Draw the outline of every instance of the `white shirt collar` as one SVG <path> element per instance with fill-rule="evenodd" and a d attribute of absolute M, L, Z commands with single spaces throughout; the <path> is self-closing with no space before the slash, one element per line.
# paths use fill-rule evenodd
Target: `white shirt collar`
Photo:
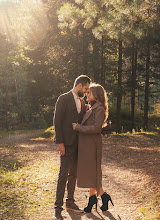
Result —
<path fill-rule="evenodd" d="M 75 102 L 78 114 L 79 113 L 81 112 L 81 103 L 79 97 L 75 94 L 73 90 L 72 91 L 72 92 Z"/>
<path fill-rule="evenodd" d="M 78 99 L 79 98 L 75 93 L 72 88 L 72 93 L 75 99 Z"/>

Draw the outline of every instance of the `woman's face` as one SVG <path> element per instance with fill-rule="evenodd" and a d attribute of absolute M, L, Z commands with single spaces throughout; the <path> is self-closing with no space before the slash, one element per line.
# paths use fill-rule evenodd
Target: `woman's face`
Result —
<path fill-rule="evenodd" d="M 96 100 L 95 99 L 90 89 L 89 88 L 87 95 L 87 100 L 88 102 L 92 101 Z"/>

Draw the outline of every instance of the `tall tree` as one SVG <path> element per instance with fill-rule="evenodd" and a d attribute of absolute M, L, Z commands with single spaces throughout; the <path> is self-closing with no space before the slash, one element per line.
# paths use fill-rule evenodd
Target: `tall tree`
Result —
<path fill-rule="evenodd" d="M 144 129 L 147 130 L 148 126 L 148 111 L 149 95 L 149 80 L 150 64 L 150 45 L 148 41 L 147 47 L 146 62 L 146 69 L 145 84 L 145 95 L 144 110 Z"/>

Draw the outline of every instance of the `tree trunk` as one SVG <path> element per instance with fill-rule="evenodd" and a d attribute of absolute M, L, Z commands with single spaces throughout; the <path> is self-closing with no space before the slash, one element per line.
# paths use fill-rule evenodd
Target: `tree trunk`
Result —
<path fill-rule="evenodd" d="M 75 48 L 75 52 L 74 56 L 73 60 L 74 58 L 75 68 L 76 66 L 75 71 L 75 76 L 78 77 L 79 75 L 79 59 L 80 61 L 79 57 L 81 56 L 81 51 L 79 45 L 79 38 L 78 29 L 77 29 L 75 34 L 76 36 L 77 42 L 78 42 L 76 47 Z"/>
<path fill-rule="evenodd" d="M 95 39 L 94 35 L 93 37 L 93 61 L 92 59 L 93 67 L 93 77 L 95 82 L 100 83 L 99 70 L 99 43 L 97 39 Z"/>
<path fill-rule="evenodd" d="M 102 36 L 101 47 L 101 85 L 102 85 L 106 84 L 104 82 L 104 71 L 105 67 L 104 58 L 104 36 Z"/>
<path fill-rule="evenodd" d="M 119 43 L 119 53 L 118 68 L 118 84 L 117 99 L 117 108 L 116 123 L 116 131 L 119 132 L 121 131 L 120 121 L 121 117 L 121 110 L 122 94 L 122 41 L 120 38 Z"/>
<path fill-rule="evenodd" d="M 131 88 L 131 133 L 133 128 L 134 130 L 135 126 L 134 128 L 135 116 L 135 96 L 136 82 L 136 78 L 137 62 L 137 53 L 136 42 L 134 43 L 133 41 L 132 50 L 132 78 L 131 83 L 132 81 Z"/>
<path fill-rule="evenodd" d="M 9 129 L 9 113 L 10 115 L 9 110 L 9 102 L 8 91 L 9 93 L 8 82 L 6 86 L 5 97 L 5 106 L 6 120 L 5 124 L 7 124 L 5 126 L 8 131 Z"/>
<path fill-rule="evenodd" d="M 148 41 L 147 47 L 147 51 L 146 64 L 146 71 L 145 86 L 145 95 L 144 110 L 144 130 L 147 130 L 148 128 L 148 110 L 149 94 L 149 75 L 150 59 L 150 46 Z"/>
<path fill-rule="evenodd" d="M 83 59 L 82 57 L 83 61 L 83 74 L 86 74 L 84 75 L 88 74 L 88 68 L 87 70 L 88 64 L 88 46 L 87 41 L 88 43 L 87 38 L 87 30 L 83 28 L 83 43 L 82 41 L 83 45 Z"/>

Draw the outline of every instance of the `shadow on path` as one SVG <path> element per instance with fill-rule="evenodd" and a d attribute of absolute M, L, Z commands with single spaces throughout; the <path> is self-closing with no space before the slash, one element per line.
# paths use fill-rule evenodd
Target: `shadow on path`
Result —
<path fill-rule="evenodd" d="M 160 139 L 158 138 L 154 141 L 144 137 L 142 138 L 133 137 L 123 138 L 118 139 L 113 136 L 110 138 L 105 138 L 105 142 L 103 146 L 103 161 L 102 165 L 107 166 L 111 165 L 121 169 L 121 168 L 125 170 L 131 170 L 137 172 L 137 171 L 146 175 L 150 177 L 151 181 L 153 181 L 157 187 L 160 183 L 160 148 L 158 147 L 158 143 L 160 143 Z"/>
<path fill-rule="evenodd" d="M 116 218 L 108 211 L 102 213 L 104 214 L 99 213 L 98 211 L 94 213 L 95 212 L 89 213 L 76 213 L 70 210 L 69 212 L 69 210 L 67 211 L 71 219 L 73 220 L 77 219 L 75 220 L 90 219 L 95 220 L 99 220 L 99 219 L 103 220 L 107 219 L 104 217 L 106 216 L 108 220 L 121 220 L 121 219 L 118 215 L 118 218 Z"/>

